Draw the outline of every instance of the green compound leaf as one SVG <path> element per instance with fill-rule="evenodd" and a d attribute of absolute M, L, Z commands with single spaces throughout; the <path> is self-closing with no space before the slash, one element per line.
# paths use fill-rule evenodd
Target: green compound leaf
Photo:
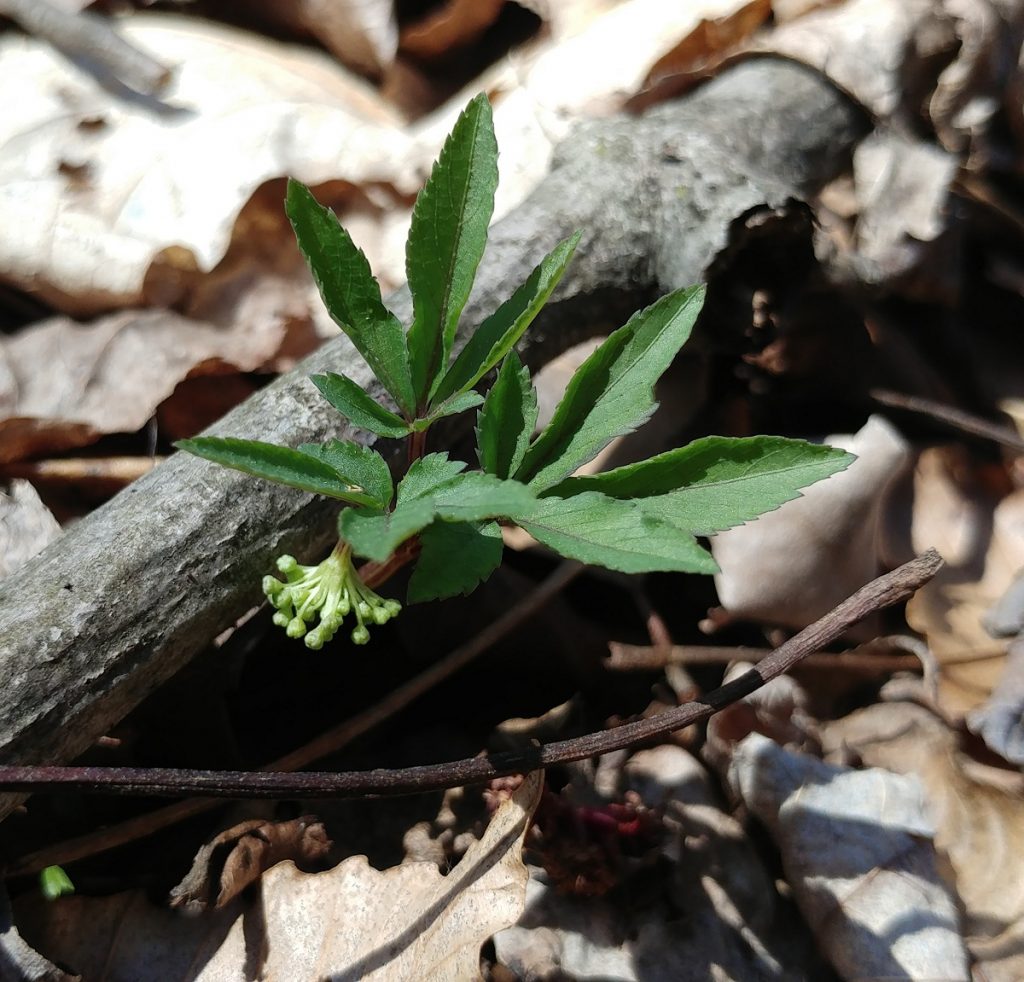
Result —
<path fill-rule="evenodd" d="M 689 336 L 705 297 L 703 286 L 673 292 L 632 317 L 627 324 L 610 335 L 575 373 L 549 424 L 529 448 L 515 477 L 539 491 L 555 485 L 597 454 L 611 439 L 633 431 L 649 419 L 656 407 L 654 385 Z"/>
<path fill-rule="evenodd" d="M 528 278 L 471 336 L 440 383 L 435 394 L 436 402 L 448 398 L 452 393 L 465 391 L 471 388 L 509 353 L 542 308 L 562 277 L 580 239 L 581 233 L 577 233 L 563 241 L 536 267 Z"/>
<path fill-rule="evenodd" d="M 326 400 L 355 426 L 384 437 L 401 438 L 409 434 L 410 426 L 398 416 L 379 404 L 360 386 L 343 374 L 329 372 L 324 374 L 310 376 L 311 380 Z"/>
<path fill-rule="evenodd" d="M 730 438 L 710 436 L 644 461 L 592 476 L 568 479 L 554 490 L 561 496 L 594 490 L 616 498 L 634 498 L 644 512 L 700 535 L 709 535 L 751 520 L 799 496 L 799 490 L 848 467 L 855 457 L 843 450 L 775 436 Z"/>
<path fill-rule="evenodd" d="M 485 246 L 497 182 L 497 145 L 494 137 L 491 107 L 482 93 L 471 101 L 459 118 L 415 204 L 407 246 L 407 277 L 413 300 L 414 316 L 408 339 L 413 385 L 419 407 L 424 407 L 437 380 L 446 369 L 459 318 L 468 299 L 475 274 Z"/>
<path fill-rule="evenodd" d="M 537 420 L 538 412 L 537 394 L 528 371 L 514 351 L 510 351 L 503 362 L 495 382 L 489 391 L 479 414 L 477 428 L 478 457 L 484 471 L 505 479 L 521 465 Z"/>
<path fill-rule="evenodd" d="M 503 551 L 503 543 L 500 526 L 495 522 L 473 523 L 436 521 L 421 532 L 421 554 L 408 584 L 408 602 L 421 602 L 468 594 L 491 575 L 500 564 Z"/>
<path fill-rule="evenodd" d="M 412 429 L 416 431 L 424 430 L 442 418 L 458 414 L 480 405 L 485 399 L 479 392 L 471 391 L 457 394 L 432 409 L 427 417 L 415 420 L 412 425 Z"/>
<path fill-rule="evenodd" d="M 362 491 L 349 480 L 324 461 L 301 451 L 258 441 L 230 438 L 201 437 L 178 441 L 175 446 L 197 456 L 251 475 L 307 491 L 339 499 L 355 505 L 376 507 L 374 497 Z"/>
<path fill-rule="evenodd" d="M 465 466 L 458 462 L 448 461 L 445 454 L 433 454 L 416 462 L 400 485 L 396 507 L 390 514 L 381 515 L 364 508 L 345 509 L 339 517 L 339 532 L 356 554 L 377 561 L 385 561 L 400 544 L 438 519 L 454 522 L 474 522 L 515 516 L 532 508 L 535 500 L 532 490 L 519 482 L 503 480 L 477 471 L 465 474 L 452 471 Z M 417 470 L 416 464 L 426 465 Z"/>
<path fill-rule="evenodd" d="M 446 451 L 429 454 L 414 461 L 398 487 L 398 504 L 402 504 L 437 490 L 455 480 L 465 469 L 467 465 L 463 462 L 450 460 Z"/>
<path fill-rule="evenodd" d="M 711 555 L 697 543 L 693 535 L 644 511 L 635 502 L 611 498 L 596 492 L 586 492 L 569 498 L 549 497 L 538 499 L 533 509 L 515 518 L 516 522 L 537 539 L 568 558 L 628 573 L 667 571 L 713 573 L 719 569 Z"/>
<path fill-rule="evenodd" d="M 389 467 L 381 455 L 376 451 L 351 441 L 332 440 L 325 444 L 301 444 L 298 449 L 302 452 L 321 460 L 367 493 L 383 509 L 389 506 L 394 495 L 394 487 Z"/>
<path fill-rule="evenodd" d="M 415 403 L 405 334 L 401 324 L 382 302 L 379 285 L 373 276 L 365 256 L 355 245 L 332 211 L 319 205 L 309 189 L 297 181 L 289 180 L 285 208 L 294 230 L 299 247 L 306 259 L 328 312 L 349 338 L 402 410 L 411 415 Z"/>
<path fill-rule="evenodd" d="M 393 512 L 381 515 L 378 511 L 362 508 L 347 508 L 340 513 L 338 521 L 339 534 L 351 547 L 354 554 L 379 562 L 385 561 L 399 545 L 429 525 L 436 517 L 433 500 L 428 497 L 397 505 Z"/>

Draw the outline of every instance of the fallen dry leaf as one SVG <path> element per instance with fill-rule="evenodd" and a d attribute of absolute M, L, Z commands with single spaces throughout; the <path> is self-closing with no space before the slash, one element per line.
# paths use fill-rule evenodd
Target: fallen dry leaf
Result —
<path fill-rule="evenodd" d="M 939 874 L 931 838 L 934 832 L 922 785 L 915 777 L 896 775 L 879 768 L 863 770 L 835 767 L 807 755 L 791 753 L 760 734 L 751 734 L 736 747 L 729 773 L 732 785 L 753 814 L 767 826 L 780 851 L 788 882 L 819 943 L 842 978 L 971 979 L 967 954 L 959 934 L 958 911 Z"/>
<path fill-rule="evenodd" d="M 145 105 L 116 98 L 41 42 L 9 32 L 0 39 L 0 89 L 22 92 L 0 119 L 0 265 L 6 280 L 77 316 L 142 302 L 147 273 L 154 265 L 207 274 L 225 257 L 241 208 L 264 182 L 292 175 L 312 185 L 334 180 L 394 189 L 409 196 L 423 179 L 399 119 L 368 86 L 322 55 L 194 18 L 149 13 L 125 20 L 124 37 L 176 69 L 163 101 Z"/>
<path fill-rule="evenodd" d="M 306 874 L 289 861 L 274 866 L 259 881 L 260 894 L 253 904 L 237 899 L 222 910 L 194 918 L 153 906 L 140 891 L 100 898 L 72 897 L 51 905 L 29 896 L 16 909 L 17 922 L 27 941 L 89 979 L 189 979 L 198 982 L 234 982 L 241 977 L 298 980 L 329 978 L 421 982 L 477 978 L 481 945 L 495 932 L 515 922 L 524 908 L 527 871 L 520 858 L 523 841 L 544 780 L 537 771 L 495 812 L 482 839 L 472 844 L 459 864 L 445 877 L 430 863 L 408 863 L 382 872 L 372 869 L 360 855 L 325 873 Z"/>
<path fill-rule="evenodd" d="M 713 553 L 721 568 L 716 580 L 720 602 L 730 616 L 800 629 L 823 615 L 878 573 L 879 565 L 876 540 L 886 491 L 909 461 L 908 443 L 883 417 L 873 415 L 855 436 L 827 437 L 826 442 L 853 452 L 858 457 L 848 469 L 802 491 L 802 496 L 752 522 L 718 534 L 710 540 Z M 871 635 L 874 622 L 864 622 L 851 636 Z"/>
<path fill-rule="evenodd" d="M 628 102 L 632 109 L 640 109 L 684 93 L 703 80 L 712 77 L 729 55 L 766 23 L 772 12 L 772 0 L 750 0 L 746 3 L 718 18 L 706 18 L 671 51 L 661 57 L 651 69 L 640 93 Z"/>
<path fill-rule="evenodd" d="M 11 982 L 80 982 L 80 977 L 68 975 L 39 954 L 24 941 L 13 922 L 10 901 L 5 884 L 0 884 L 0 977 Z"/>
<path fill-rule="evenodd" d="M 252 371 L 266 365 L 278 354 L 287 337 L 281 321 L 256 322 L 227 329 L 193 321 L 168 311 L 123 311 L 84 325 L 65 318 L 51 318 L 0 340 L 0 463 L 88 444 L 107 433 L 131 433 L 143 427 L 180 382 L 190 377 Z"/>
<path fill-rule="evenodd" d="M 862 141 L 855 150 L 853 164 L 854 186 L 859 213 L 856 222 L 853 260 L 862 282 L 878 286 L 913 280 L 917 291 L 932 301 L 950 289 L 958 280 L 942 257 L 941 240 L 949 225 L 947 199 L 960 165 L 956 158 L 932 144 L 887 131 L 876 130 Z"/>
<path fill-rule="evenodd" d="M 834 755 L 855 752 L 866 764 L 902 774 L 914 774 L 923 784 L 936 830 L 935 844 L 948 858 L 954 874 L 952 878 L 964 909 L 966 940 L 978 964 L 978 978 L 991 982 L 1016 982 L 1024 976 L 1024 798 L 1019 791 L 1004 786 L 1008 772 L 974 766 L 957 750 L 957 738 L 945 723 L 923 707 L 905 703 L 875 704 L 823 727 L 823 746 Z"/>
<path fill-rule="evenodd" d="M 1016 0 L 943 0 L 942 7 L 955 21 L 959 47 L 956 58 L 942 70 L 927 106 L 928 114 L 942 143 L 948 150 L 966 155 L 966 166 L 974 170 L 984 170 L 993 160 L 992 125 L 1001 109 L 1012 115 L 1020 116 L 1019 96 L 1022 77 L 1020 58 L 1022 35 L 1024 31 L 1024 6 Z"/>
<path fill-rule="evenodd" d="M 1024 767 L 1024 636 L 1011 644 L 1003 670 L 988 700 L 980 707 L 968 715 L 966 721 L 970 730 L 981 737 L 989 748 L 1011 763 Z"/>
<path fill-rule="evenodd" d="M 322 823 L 311 815 L 288 821 L 275 822 L 258 819 L 248 820 L 222 832 L 198 851 L 191 870 L 170 893 L 170 905 L 195 914 L 210 908 L 221 909 L 275 865 L 287 860 L 302 868 L 322 861 L 330 851 L 332 844 Z"/>
<path fill-rule="evenodd" d="M 808 944 L 801 945 L 801 927 L 787 919 L 763 864 L 739 823 L 724 813 L 704 767 L 680 747 L 666 745 L 634 753 L 623 766 L 611 755 L 601 760 L 617 779 L 616 796 L 635 795 L 664 832 L 632 860 L 635 882 L 626 863 L 615 892 L 597 897 L 557 891 L 548 872 L 533 868 L 527 894 L 527 910 L 518 924 L 495 935 L 497 961 L 521 980 L 560 978 L 661 982 L 691 979 L 813 978 L 821 973 Z"/>
<path fill-rule="evenodd" d="M 61 534 L 61 527 L 28 481 L 20 479 L 13 479 L 5 492 L 0 485 L 0 578 L 9 575 Z"/>
<path fill-rule="evenodd" d="M 748 5 L 749 0 L 705 0 L 683 4 L 665 3 L 660 0 L 624 0 L 618 3 L 575 2 L 562 13 L 560 3 L 529 3 L 549 25 L 545 36 L 510 54 L 474 80 L 471 87 L 421 122 L 416 129 L 417 140 L 437 148 L 471 94 L 483 90 L 491 94 L 495 106 L 494 123 L 501 154 L 499 160 L 500 181 L 495 202 L 495 218 L 500 218 L 523 200 L 549 170 L 554 148 L 580 118 L 615 113 L 640 90 L 651 69 L 688 39 L 707 20 L 719 20 Z"/>
<path fill-rule="evenodd" d="M 423 17 L 402 29 L 400 40 L 400 46 L 403 53 L 422 60 L 451 57 L 451 49 L 473 42 L 496 20 L 505 4 L 505 0 L 446 0 L 441 5 L 432 7 Z"/>
<path fill-rule="evenodd" d="M 277 9 L 293 10 L 300 23 L 314 35 L 345 64 L 367 74 L 378 76 L 393 63 L 398 43 L 398 27 L 392 0 L 302 0 L 297 4 L 272 4 Z"/>
<path fill-rule="evenodd" d="M 928 60 L 935 58 L 936 49 L 953 57 L 957 41 L 953 22 L 933 0 L 848 0 L 844 3 L 826 6 L 782 25 L 754 46 L 753 50 L 774 52 L 804 62 L 821 71 L 855 98 L 877 117 L 885 119 L 897 115 L 908 91 L 918 91 L 932 80 L 934 70 Z"/>
<path fill-rule="evenodd" d="M 915 552 L 934 545 L 946 561 L 944 568 L 911 599 L 907 609 L 908 623 L 925 637 L 940 669 L 939 701 L 944 712 L 958 717 L 984 703 L 1003 670 L 1008 641 L 992 637 L 984 626 L 985 615 L 1003 595 L 1024 563 L 1024 491 L 1017 491 L 1002 499 L 987 487 L 984 472 L 955 450 L 934 448 L 921 454 L 914 476 L 914 499 L 911 534 Z"/>

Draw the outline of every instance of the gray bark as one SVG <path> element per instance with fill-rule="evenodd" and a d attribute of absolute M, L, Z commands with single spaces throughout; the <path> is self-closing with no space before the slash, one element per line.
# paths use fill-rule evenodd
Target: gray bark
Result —
<path fill-rule="evenodd" d="M 254 479 L 180 453 L 93 513 L 0 585 L 0 761 L 7 763 L 63 762 L 82 751 L 259 599 L 259 581 L 282 551 L 312 559 L 333 541 L 336 506 L 322 499 Z M 585 231 L 571 270 L 523 349 L 535 368 L 588 334 L 616 326 L 642 302 L 663 291 L 701 281 L 741 216 L 761 206 L 779 207 L 833 175 L 861 131 L 859 111 L 817 74 L 785 61 L 765 60 L 743 63 L 694 93 L 642 116 L 617 118 L 584 124 L 562 147 L 548 177 L 522 205 L 494 228 L 463 323 L 473 326 L 520 283 L 548 249 L 578 227 Z M 338 338 L 230 413 L 208 432 L 292 444 L 337 436 L 339 418 L 319 397 L 306 376 L 325 369 L 344 370 L 362 384 L 374 384 L 345 338 Z M 398 316 L 409 322 L 409 295 L 401 290 L 389 300 Z M 17 799 L 7 795 L 0 806 L 3 815 Z"/>

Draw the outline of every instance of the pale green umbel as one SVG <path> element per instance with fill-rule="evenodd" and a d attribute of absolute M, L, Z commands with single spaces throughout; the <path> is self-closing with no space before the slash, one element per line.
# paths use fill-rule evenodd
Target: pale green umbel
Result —
<path fill-rule="evenodd" d="M 339 542 L 329 556 L 317 566 L 300 565 L 291 555 L 283 555 L 277 561 L 277 567 L 285 577 L 284 582 L 270 575 L 263 578 L 263 591 L 276 611 L 273 620 L 276 625 L 284 627 L 289 638 L 304 638 L 307 647 L 318 650 L 334 636 L 350 613 L 354 615 L 357 624 L 350 633 L 354 644 L 366 644 L 370 638 L 368 624 L 382 625 L 401 612 L 401 605 L 395 600 L 382 598 L 364 583 L 352 563 L 351 550 L 347 544 Z M 307 626 L 318 619 L 319 623 L 311 629 Z"/>

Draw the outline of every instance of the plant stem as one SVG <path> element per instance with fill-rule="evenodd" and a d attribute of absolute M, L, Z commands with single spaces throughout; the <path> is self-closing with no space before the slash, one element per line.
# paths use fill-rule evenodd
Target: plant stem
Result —
<path fill-rule="evenodd" d="M 829 644 L 865 616 L 906 599 L 938 572 L 944 562 L 934 549 L 864 586 L 832 611 L 790 639 L 744 675 L 696 700 L 653 716 L 577 738 L 522 750 L 483 755 L 454 762 L 388 770 L 287 773 L 86 767 L 0 766 L 0 790 L 21 791 L 68 790 L 137 795 L 236 797 L 374 797 L 417 793 L 488 781 L 499 777 L 524 773 L 563 762 L 578 760 L 644 743 L 699 722 L 748 695 L 798 664 L 803 658 Z"/>

